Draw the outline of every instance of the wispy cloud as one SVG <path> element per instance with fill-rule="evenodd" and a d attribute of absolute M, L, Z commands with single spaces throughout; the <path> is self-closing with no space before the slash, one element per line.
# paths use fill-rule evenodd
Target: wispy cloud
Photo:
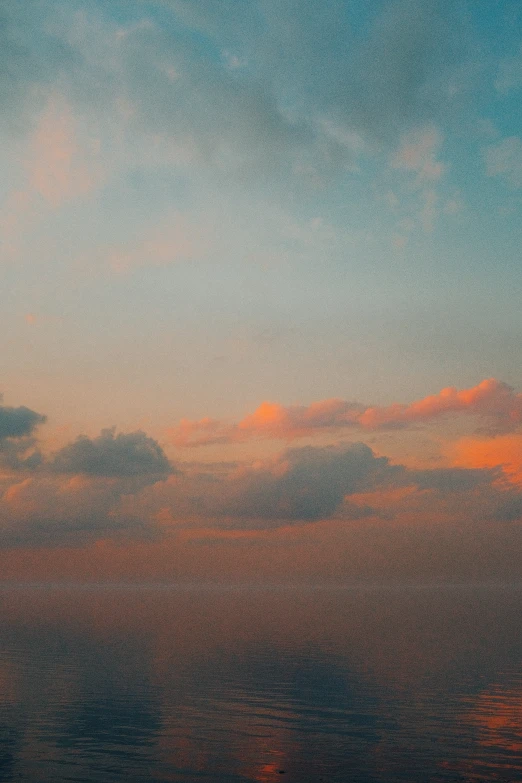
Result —
<path fill-rule="evenodd" d="M 522 139 L 517 136 L 513 136 L 505 138 L 497 144 L 485 148 L 484 153 L 486 168 L 486 175 L 493 177 L 499 177 L 504 180 L 509 185 L 514 188 L 518 188 L 522 187 Z"/>
<path fill-rule="evenodd" d="M 402 139 L 401 145 L 391 158 L 392 168 L 410 171 L 417 175 L 419 185 L 425 182 L 436 181 L 440 179 L 446 170 L 446 165 L 436 159 L 442 142 L 442 136 L 435 127 L 415 130 Z"/>
<path fill-rule="evenodd" d="M 28 235 L 50 215 L 68 203 L 86 196 L 101 186 L 104 179 L 104 172 L 99 153 L 98 140 L 90 135 L 75 116 L 71 107 L 63 95 L 55 92 L 49 96 L 30 133 L 24 140 L 19 167 L 20 182 L 8 193 L 0 207 L 0 226 L 3 238 L 1 256 L 3 260 L 19 260 Z"/>
<path fill-rule="evenodd" d="M 85 4 L 78 15 L 65 4 L 38 4 L 47 24 L 38 24 L 23 4 L 11 4 L 3 13 L 3 55 L 8 61 L 6 89 L 9 109 L 14 112 L 35 83 L 45 93 L 60 83 L 78 105 L 114 113 L 116 95 L 130 108 L 129 122 L 151 133 L 165 135 L 194 150 L 200 162 L 222 169 L 249 169 L 255 176 L 268 161 L 283 165 L 308 163 L 322 175 L 334 176 L 340 162 L 350 166 L 362 151 L 384 144 L 393 144 L 398 135 L 432 121 L 443 108 L 445 97 L 441 82 L 451 84 L 454 71 L 466 57 L 465 19 L 455 8 L 429 6 L 419 0 L 397 0 L 374 13 L 369 34 L 363 40 L 355 33 L 344 3 L 337 0 L 325 4 L 314 0 L 304 7 L 293 0 L 280 4 L 244 0 L 217 6 L 204 2 L 165 2 L 160 25 L 157 4 L 140 3 L 139 12 L 116 22 L 102 4 Z M 221 56 L 201 57 L 202 47 Z"/>
<path fill-rule="evenodd" d="M 82 145 L 78 137 L 78 125 L 71 108 L 63 97 L 54 94 L 41 116 L 31 140 L 28 164 L 28 188 L 39 195 L 53 207 L 58 207 L 65 201 L 84 195 L 100 184 L 103 177 L 102 169 L 98 157 L 98 142 L 95 138 L 87 140 L 87 144 Z"/>
<path fill-rule="evenodd" d="M 522 44 L 519 51 L 516 55 L 502 59 L 499 65 L 497 77 L 495 81 L 495 87 L 501 93 L 505 94 L 513 90 L 522 88 Z"/>

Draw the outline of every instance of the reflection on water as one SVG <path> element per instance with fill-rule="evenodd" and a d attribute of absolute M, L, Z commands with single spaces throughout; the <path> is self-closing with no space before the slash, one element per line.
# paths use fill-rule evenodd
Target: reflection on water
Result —
<path fill-rule="evenodd" d="M 3 586 L 0 591 L 0 781 L 228 781 L 358 783 L 405 781 L 514 781 L 522 779 L 522 591 L 516 587 L 481 587 L 366 589 L 223 589 L 160 587 L 140 588 L 64 588 Z"/>

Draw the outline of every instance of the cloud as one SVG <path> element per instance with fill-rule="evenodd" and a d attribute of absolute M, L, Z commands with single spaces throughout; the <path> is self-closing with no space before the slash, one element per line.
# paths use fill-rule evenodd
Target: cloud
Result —
<path fill-rule="evenodd" d="M 126 498 L 118 513 L 125 518 L 133 515 L 155 521 L 165 533 L 175 534 L 184 529 L 264 530 L 304 525 L 332 519 L 340 523 L 367 520 L 395 521 L 399 525 L 435 524 L 440 525 L 462 523 L 514 521 L 522 493 L 508 482 L 499 467 L 474 469 L 454 467 L 419 470 L 410 469 L 401 464 L 394 464 L 385 456 L 378 456 L 364 443 L 319 447 L 310 446 L 287 449 L 272 457 L 239 466 L 195 468 L 165 482 L 146 488 L 138 495 Z"/>
<path fill-rule="evenodd" d="M 375 511 L 363 503 L 349 504 L 351 495 L 403 483 L 404 467 L 392 465 L 386 457 L 377 456 L 365 443 L 357 444 L 287 449 L 272 457 L 237 466 L 201 466 L 145 489 L 140 494 L 125 499 L 118 513 L 125 517 L 135 514 L 142 518 L 154 519 L 164 532 L 172 534 L 184 529 L 253 530 L 273 529 L 290 525 L 307 524 L 335 516 L 342 507 L 344 519 L 362 519 Z"/>
<path fill-rule="evenodd" d="M 458 468 L 447 468 L 439 469 L 410 471 L 410 475 L 413 480 L 420 491 L 426 489 L 435 490 L 445 494 L 454 493 L 462 493 L 485 485 L 489 487 L 499 477 L 500 471 L 492 469 L 470 469 Z"/>
<path fill-rule="evenodd" d="M 15 407 L 0 406 L 0 464 L 11 469 L 31 469 L 38 466 L 41 461 L 41 454 L 37 448 L 34 433 L 38 426 L 46 421 L 46 417 L 24 406 Z"/>
<path fill-rule="evenodd" d="M 433 122 L 449 103 L 449 86 L 467 55 L 466 17 L 457 4 L 429 4 L 421 0 L 404 0 L 372 6 L 367 30 L 358 29 L 365 25 L 343 0 L 274 3 L 255 0 L 233 0 L 217 4 L 203 0 L 146 1 L 112 12 L 112 4 L 81 2 L 72 4 L 35 1 L 30 4 L 13 2 L 3 6 L 0 42 L 6 78 L 3 82 L 5 114 L 17 114 L 25 97 L 38 86 L 41 100 L 56 88 L 62 89 L 74 106 L 119 123 L 117 105 L 126 107 L 123 126 L 168 139 L 192 161 L 257 177 L 280 169 L 265 167 L 267 162 L 281 165 L 281 170 L 308 171 L 317 177 L 334 176 L 339 169 L 352 168 L 354 159 L 382 146 L 393 146 L 400 135 Z"/>
<path fill-rule="evenodd" d="M 347 428 L 355 430 L 370 430 L 403 428 L 453 414 L 475 415 L 484 419 L 492 431 L 509 431 L 518 427 L 522 421 L 522 394 L 516 394 L 510 386 L 495 379 L 487 379 L 468 389 L 458 390 L 454 387 L 443 388 L 438 394 L 429 396 L 409 404 L 395 404 L 388 406 L 369 406 L 340 399 L 332 399 L 315 402 L 308 406 L 284 406 L 277 403 L 264 402 L 252 413 L 236 424 L 231 424 L 207 417 L 198 421 L 182 420 L 178 426 L 168 432 L 172 441 L 177 446 L 190 447 L 221 443 L 233 443 L 261 437 L 292 440 Z"/>
<path fill-rule="evenodd" d="M 522 422 L 522 394 L 515 394 L 513 389 L 504 382 L 491 378 L 482 381 L 477 385 L 468 389 L 458 390 L 454 387 L 443 388 L 438 394 L 429 396 L 408 405 L 396 404 L 385 407 L 371 407 L 365 410 L 359 420 L 363 427 L 373 428 L 406 426 L 411 423 L 427 421 L 449 414 L 458 413 L 476 415 L 491 421 L 492 426 L 500 430 L 508 430 L 516 427 Z"/>
<path fill-rule="evenodd" d="M 29 191 L 37 194 L 54 207 L 58 207 L 65 201 L 85 194 L 92 190 L 102 177 L 100 166 L 96 159 L 97 143 L 95 139 L 91 139 L 89 144 L 82 144 L 79 135 L 79 124 L 64 96 L 52 95 L 41 115 L 31 139 L 28 167 L 28 185 Z"/>
<path fill-rule="evenodd" d="M 140 539 L 154 535 L 154 527 L 149 520 L 133 515 L 118 515 L 117 510 L 121 497 L 136 490 L 135 480 L 107 478 L 95 476 L 66 476 L 54 475 L 46 471 L 37 471 L 30 477 L 11 484 L 4 492 L 0 502 L 0 547 L 48 547 L 77 546 L 93 540 L 111 538 Z"/>
<path fill-rule="evenodd" d="M 32 435 L 37 426 L 45 422 L 46 417 L 24 406 L 14 408 L 12 407 L 0 406 L 0 441 L 5 439 L 20 438 L 25 436 Z"/>
<path fill-rule="evenodd" d="M 505 138 L 499 143 L 488 147 L 484 150 L 484 154 L 486 165 L 486 174 L 489 176 L 496 176 L 505 180 L 507 184 L 514 188 L 518 188 L 522 187 L 522 139 L 517 136 Z"/>
<path fill-rule="evenodd" d="M 437 153 L 442 142 L 442 136 L 436 128 L 431 127 L 426 129 L 418 129 L 412 132 L 402 139 L 401 145 L 391 159 L 392 168 L 402 169 L 416 173 L 418 177 L 418 182 L 439 180 L 443 174 L 446 167 L 440 162 L 436 160 Z"/>
<path fill-rule="evenodd" d="M 160 445 L 141 431 L 116 435 L 114 429 L 106 429 L 96 438 L 80 437 L 55 453 L 52 459 L 45 461 L 37 451 L 22 461 L 18 451 L 25 450 L 34 442 L 25 436 L 13 442 L 10 437 L 0 443 L 0 454 L 6 442 L 10 450 L 4 456 L 9 457 L 14 471 L 0 486 L 0 545 L 8 547 L 77 545 L 94 538 L 150 538 L 158 533 L 154 517 L 132 513 L 118 513 L 123 497 L 136 497 L 146 487 L 165 480 L 169 476 L 178 472 L 169 462 Z M 26 420 L 34 421 L 34 417 L 20 416 L 24 424 L 11 422 L 9 432 L 33 432 Z M 14 409 L 23 412 L 28 409 Z"/>
<path fill-rule="evenodd" d="M 126 434 L 122 433 L 115 435 L 115 428 L 103 430 L 97 438 L 91 439 L 82 435 L 74 442 L 66 446 L 56 453 L 50 467 L 54 472 L 63 473 L 82 474 L 112 478 L 148 477 L 155 479 L 165 477 L 174 471 L 163 450 L 157 442 L 140 431 Z"/>
<path fill-rule="evenodd" d="M 180 473 L 169 461 L 160 445 L 142 431 L 115 434 L 115 428 L 103 430 L 97 438 L 81 437 L 59 450 L 50 458 L 44 459 L 37 445 L 35 434 L 37 428 L 46 421 L 46 417 L 24 406 L 12 407 L 0 405 L 0 465 L 8 470 L 0 473 L 0 546 L 56 546 L 76 544 L 98 537 L 127 537 L 140 538 L 154 536 L 157 526 L 154 520 L 143 515 L 118 513 L 122 497 L 138 495 L 146 487 Z"/>
<path fill-rule="evenodd" d="M 465 17 L 453 4 L 428 4 L 419 0 L 401 0 L 376 7 L 369 20 L 369 33 L 358 37 L 358 21 L 345 1 L 333 0 L 326 5 L 319 0 L 313 0 L 304 6 L 299 0 L 277 3 L 235 1 L 222 4 L 193 0 L 165 0 L 165 4 L 190 28 L 197 29 L 211 40 L 250 65 L 250 72 L 262 71 L 270 79 L 274 93 L 303 117 L 324 116 L 344 127 L 381 139 L 418 124 L 440 108 L 443 92 L 440 87 L 466 52 Z"/>
<path fill-rule="evenodd" d="M 283 406 L 277 403 L 264 402 L 251 414 L 235 425 L 230 425 L 208 417 L 198 421 L 182 420 L 178 427 L 170 431 L 172 442 L 179 446 L 196 446 L 220 443 L 238 442 L 255 437 L 266 437 L 288 439 L 306 436 L 322 430 L 350 426 L 356 427 L 357 418 L 365 408 L 357 403 L 351 403 L 338 399 L 332 399 L 313 403 L 309 406 Z"/>
<path fill-rule="evenodd" d="M 522 484 L 522 433 L 516 432 L 496 436 L 495 438 L 474 436 L 463 437 L 445 447 L 445 453 L 448 459 L 455 465 L 467 468 L 489 468 L 500 467 L 505 477 L 516 484 Z"/>
<path fill-rule="evenodd" d="M 353 101 L 362 125 L 379 138 L 389 138 L 410 128 L 425 125 L 427 120 L 435 117 L 442 109 L 445 102 L 443 84 L 449 85 L 466 54 L 468 36 L 464 16 L 456 4 L 431 4 L 416 0 L 401 0 L 385 4 L 374 19 L 372 32 L 358 57 L 355 79 L 347 79 L 348 83 L 355 81 L 356 88 L 352 99 L 346 108 L 349 113 Z"/>
<path fill-rule="evenodd" d="M 140 432 L 117 436 L 109 429 L 95 439 L 81 438 L 58 452 L 54 460 L 29 473 L 0 477 L 0 545 L 5 547 L 32 546 L 75 546 L 97 539 L 137 540 L 177 536 L 188 530 L 226 530 L 255 531 L 307 525 L 329 519 L 339 523 L 394 520 L 399 525 L 513 522 L 519 520 L 522 503 L 520 490 L 504 479 L 499 468 L 455 468 L 413 470 L 377 455 L 364 443 L 286 449 L 273 457 L 238 466 L 233 464 L 194 466 L 182 472 L 171 469 L 157 443 Z"/>
<path fill-rule="evenodd" d="M 162 25 L 153 23 L 134 26 L 127 35 L 120 38 L 117 50 L 125 81 L 126 95 L 132 109 L 129 121 L 135 128 L 175 140 L 178 148 L 190 150 L 192 159 L 219 169 L 240 171 L 244 168 L 259 170 L 259 164 L 269 159 L 275 160 L 292 154 L 292 150 L 311 138 L 311 132 L 301 120 L 289 118 L 281 108 L 267 81 L 260 77 L 236 73 L 217 57 L 201 57 L 200 46 L 178 20 L 173 19 Z"/>
<path fill-rule="evenodd" d="M 402 472 L 402 468 L 391 466 L 386 457 L 376 457 L 370 448 L 364 444 L 358 443 L 349 446 L 316 448 L 312 447 L 287 450 L 272 460 L 255 465 L 248 469 L 241 469 L 227 480 L 222 488 L 224 496 L 218 507 L 221 513 L 226 516 L 261 520 L 260 524 L 265 525 L 283 520 L 312 521 L 332 516 L 347 495 L 371 489 L 390 480 L 395 475 Z"/>
<path fill-rule="evenodd" d="M 233 472 L 212 495 L 210 514 L 224 515 L 228 525 L 263 529 L 284 524 L 307 523 L 335 517 L 347 521 L 370 517 L 403 520 L 416 513 L 420 519 L 438 513 L 447 521 L 487 519 L 495 521 L 513 521 L 521 516 L 522 496 L 519 491 L 503 481 L 499 467 L 478 469 L 452 468 L 424 470 L 411 470 L 400 464 L 392 464 L 387 457 L 376 455 L 365 443 L 346 445 L 288 449 L 275 457 Z"/>
<path fill-rule="evenodd" d="M 512 90 L 519 89 L 522 87 L 522 44 L 517 55 L 503 59 L 499 65 L 498 75 L 495 81 L 495 86 L 498 91 L 505 94 Z"/>
<path fill-rule="evenodd" d="M 0 85 L 0 103 L 2 107 L 2 125 L 12 132 L 25 132 L 35 106 L 42 101 L 46 91 L 66 72 L 70 77 L 73 66 L 79 62 L 77 54 L 64 38 L 51 29 L 51 25 L 46 24 L 51 9 L 48 3 L 36 0 L 29 3 L 3 2 L 0 8 L 0 70 L 2 74 Z"/>
<path fill-rule="evenodd" d="M 494 520 L 501 522 L 518 522 L 522 520 L 522 494 L 512 493 L 506 500 L 502 499 L 495 510 L 494 515 Z"/>

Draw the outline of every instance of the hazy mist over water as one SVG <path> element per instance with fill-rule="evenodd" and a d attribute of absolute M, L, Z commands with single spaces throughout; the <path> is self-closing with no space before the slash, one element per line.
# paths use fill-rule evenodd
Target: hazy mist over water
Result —
<path fill-rule="evenodd" d="M 400 781 L 517 781 L 522 777 L 522 633 L 521 586 L 334 588 L 86 587 L 9 586 L 0 589 L 0 781 L 269 781 L 283 779 L 293 783 Z"/>

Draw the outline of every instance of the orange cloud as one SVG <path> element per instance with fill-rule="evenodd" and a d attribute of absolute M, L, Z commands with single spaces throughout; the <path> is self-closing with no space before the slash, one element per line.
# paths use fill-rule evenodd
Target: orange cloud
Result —
<path fill-rule="evenodd" d="M 197 421 L 182 420 L 178 426 L 170 431 L 171 440 L 176 445 L 185 447 L 237 442 L 262 437 L 290 440 L 345 428 L 361 430 L 393 429 L 428 421 L 451 414 L 468 414 L 485 418 L 495 431 L 511 431 L 522 422 L 522 394 L 515 394 L 513 388 L 500 381 L 492 378 L 484 380 L 477 385 L 468 389 L 458 390 L 454 387 L 448 387 L 435 394 L 409 404 L 396 403 L 389 406 L 368 406 L 335 398 L 315 402 L 308 406 L 284 406 L 278 403 L 264 402 L 253 412 L 236 424 L 231 424 L 207 417 Z"/>
<path fill-rule="evenodd" d="M 404 424 L 411 422 L 430 420 L 449 413 L 468 413 L 491 418 L 503 427 L 511 428 L 522 422 L 522 394 L 515 394 L 509 385 L 492 378 L 484 380 L 477 385 L 468 389 L 458 390 L 454 387 L 443 388 L 438 394 L 429 396 L 408 405 L 396 404 L 386 407 L 373 407 L 366 410 L 359 419 L 363 427 L 374 428 Z"/>
<path fill-rule="evenodd" d="M 197 421 L 183 419 L 177 428 L 170 431 L 173 444 L 181 446 L 195 446 L 222 443 L 238 442 L 257 437 L 277 438 L 290 440 L 312 434 L 316 431 L 357 425 L 357 418 L 360 414 L 362 406 L 334 398 L 313 403 L 309 406 L 284 406 L 278 403 L 264 402 L 252 413 L 248 415 L 237 424 L 228 425 L 224 422 L 207 417 Z"/>
<path fill-rule="evenodd" d="M 514 483 L 522 483 L 522 434 L 514 433 L 491 438 L 466 437 L 459 440 L 446 449 L 446 454 L 454 465 L 466 468 L 483 468 L 500 467 L 507 478 Z"/>

